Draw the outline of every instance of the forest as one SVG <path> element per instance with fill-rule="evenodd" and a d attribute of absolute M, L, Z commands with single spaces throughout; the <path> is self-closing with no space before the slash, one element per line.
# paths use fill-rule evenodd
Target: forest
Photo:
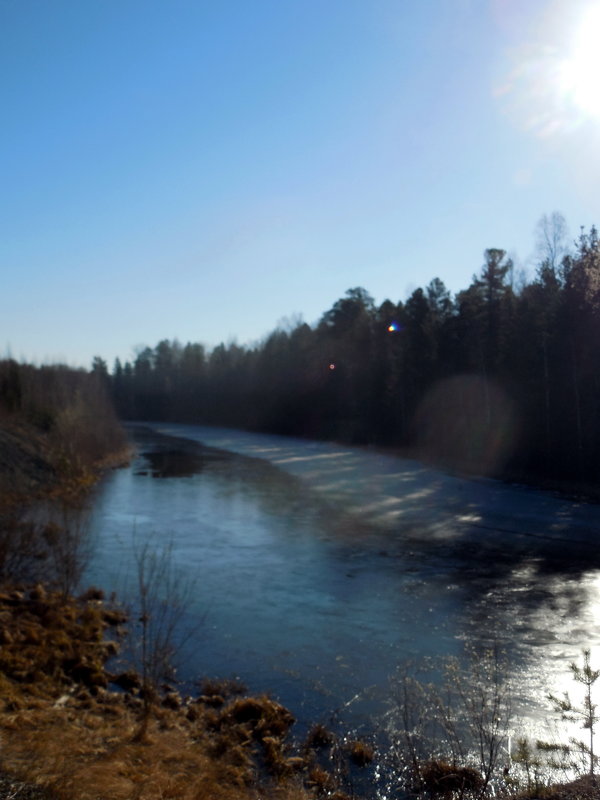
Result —
<path fill-rule="evenodd" d="M 589 483 L 600 476 L 597 455 L 600 438 L 600 241 L 596 227 L 582 231 L 571 249 L 565 245 L 564 220 L 556 212 L 539 220 L 539 260 L 532 280 L 517 274 L 504 249 L 491 248 L 484 251 L 483 264 L 468 287 L 452 296 L 438 277 L 413 292 L 404 303 L 386 300 L 377 306 L 365 288 L 351 288 L 312 326 L 302 322 L 278 328 L 257 345 L 220 344 L 209 352 L 201 343 L 162 340 L 154 347 L 140 348 L 133 362 L 116 361 L 111 373 L 102 358 L 95 357 L 92 371 L 112 392 L 120 417 L 127 419 L 199 423 L 413 450 L 422 458 L 482 474 L 501 476 L 511 474 Z"/>

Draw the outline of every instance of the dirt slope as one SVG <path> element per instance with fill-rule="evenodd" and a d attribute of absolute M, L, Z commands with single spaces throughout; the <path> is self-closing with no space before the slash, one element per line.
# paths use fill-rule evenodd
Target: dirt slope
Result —
<path fill-rule="evenodd" d="M 0 490 L 30 494 L 35 494 L 53 483 L 55 475 L 43 436 L 33 428 L 10 420 L 0 418 Z"/>

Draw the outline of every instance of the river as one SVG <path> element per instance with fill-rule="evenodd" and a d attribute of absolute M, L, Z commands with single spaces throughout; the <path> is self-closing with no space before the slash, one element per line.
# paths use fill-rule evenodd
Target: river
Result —
<path fill-rule="evenodd" d="M 253 691 L 270 691 L 296 714 L 302 724 L 342 716 L 352 724 L 377 726 L 393 674 L 407 664 L 431 656 L 462 655 L 466 644 L 478 650 L 497 642 L 507 653 L 511 680 L 523 714 L 533 720 L 543 717 L 545 692 L 572 688 L 567 665 L 587 647 L 600 656 L 600 556 L 597 540 L 600 523 L 600 507 L 521 486 L 450 475 L 401 458 L 362 448 L 192 425 L 129 426 L 138 450 L 131 466 L 109 473 L 97 491 L 93 517 L 95 553 L 85 579 L 125 595 L 135 591 L 134 542 L 172 543 L 172 563 L 181 585 L 194 581 L 185 623 L 195 623 L 196 633 L 185 649 L 179 676 L 188 682 L 198 676 L 237 676 Z"/>

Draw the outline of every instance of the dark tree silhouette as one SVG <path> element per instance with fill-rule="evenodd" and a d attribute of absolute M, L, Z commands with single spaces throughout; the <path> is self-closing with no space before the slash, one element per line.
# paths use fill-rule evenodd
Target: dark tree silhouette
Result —
<path fill-rule="evenodd" d="M 497 399 L 506 396 L 515 415 L 511 436 L 517 442 L 511 460 L 499 469 L 520 470 L 527 475 L 594 480 L 600 470 L 596 455 L 600 446 L 600 246 L 596 229 L 582 231 L 572 253 L 566 252 L 564 219 L 556 212 L 540 221 L 537 231 L 539 261 L 534 280 L 520 282 L 518 292 L 512 286 L 512 263 L 502 248 L 486 249 L 482 270 L 454 299 L 438 277 L 412 293 L 405 303 L 385 300 L 378 308 L 364 287 L 351 288 L 325 312 L 314 327 L 300 322 L 277 329 L 252 348 L 222 343 L 207 353 L 202 344 L 164 340 L 139 350 L 133 363 L 116 362 L 110 381 L 118 410 L 126 418 L 193 421 L 304 436 L 394 446 L 415 444 L 415 422 L 434 395 L 443 406 L 443 382 L 454 387 L 440 419 L 430 430 L 442 432 L 452 414 L 461 413 L 463 437 L 482 436 L 485 441 L 501 435 L 508 407 Z M 445 437 L 444 461 L 451 464 L 456 439 Z M 92 372 L 105 381 L 107 365 L 95 358 Z M 13 390 L 5 392 L 8 403 L 19 403 L 19 386 L 9 380 Z M 475 442 L 460 445 L 461 453 L 477 451 Z M 460 385 L 469 389 L 462 400 Z M 468 421 L 476 413 L 477 425 Z"/>

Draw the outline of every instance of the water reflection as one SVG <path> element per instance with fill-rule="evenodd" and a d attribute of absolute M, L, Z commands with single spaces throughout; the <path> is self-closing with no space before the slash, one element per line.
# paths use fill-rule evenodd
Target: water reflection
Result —
<path fill-rule="evenodd" d="M 389 677 L 406 659 L 461 653 L 465 642 L 481 648 L 499 640 L 509 654 L 518 693 L 526 703 L 561 683 L 581 648 L 600 642 L 598 623 L 599 562 L 594 541 L 599 509 L 517 487 L 448 476 L 407 461 L 334 445 L 183 426 L 161 426 L 170 436 L 134 430 L 141 453 L 131 468 L 112 473 L 98 494 L 95 523 L 101 546 L 87 579 L 120 590 L 131 567 L 131 536 L 172 536 L 177 568 L 200 577 L 198 596 L 190 615 L 207 615 L 200 640 L 186 654 L 185 675 L 238 675 L 255 690 L 271 689 L 302 718 L 322 719 L 362 692 L 366 700 L 351 704 L 354 715 L 376 714 Z"/>

